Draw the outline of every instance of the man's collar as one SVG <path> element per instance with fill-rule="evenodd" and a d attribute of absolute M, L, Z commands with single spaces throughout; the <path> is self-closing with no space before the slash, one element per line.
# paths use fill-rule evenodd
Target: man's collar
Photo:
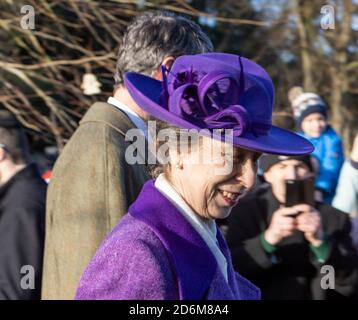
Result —
<path fill-rule="evenodd" d="M 129 118 L 124 111 L 118 112 L 118 109 L 114 106 L 105 102 L 95 102 L 89 109 L 80 122 L 81 125 L 86 123 L 93 122 L 97 122 L 106 124 L 122 134 L 124 137 L 128 131 L 135 128 L 136 128 L 132 121 Z"/>
<path fill-rule="evenodd" d="M 2 195 L 17 179 L 21 178 L 25 179 L 29 179 L 32 175 L 36 174 L 40 175 L 36 164 L 35 163 L 31 163 L 27 165 L 26 165 L 20 169 L 14 174 L 6 181 L 2 184 L 0 184 L 0 195 Z"/>
<path fill-rule="evenodd" d="M 148 127 L 146 122 L 133 110 L 117 99 L 113 97 L 109 97 L 107 101 L 110 104 L 116 107 L 121 110 L 127 115 L 137 128 L 141 130 L 144 134 L 147 140 L 148 140 Z"/>

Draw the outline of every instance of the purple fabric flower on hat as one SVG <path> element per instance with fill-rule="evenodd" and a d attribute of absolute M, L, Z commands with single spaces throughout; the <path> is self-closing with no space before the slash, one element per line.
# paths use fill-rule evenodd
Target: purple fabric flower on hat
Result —
<path fill-rule="evenodd" d="M 163 85 L 162 100 L 166 100 L 167 110 L 179 116 L 189 119 L 203 122 L 206 128 L 212 129 L 232 129 L 234 136 L 240 136 L 251 127 L 250 117 L 246 109 L 239 104 L 240 94 L 244 89 L 243 77 L 240 77 L 240 84 L 234 74 L 226 72 L 219 72 L 215 71 L 207 73 L 200 73 L 192 67 L 173 74 L 162 67 L 163 75 Z"/>

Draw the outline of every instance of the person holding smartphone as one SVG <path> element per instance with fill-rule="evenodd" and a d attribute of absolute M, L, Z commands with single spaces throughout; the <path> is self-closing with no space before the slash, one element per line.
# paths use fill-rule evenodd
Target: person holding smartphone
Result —
<path fill-rule="evenodd" d="M 244 198 L 233 210 L 227 222 L 227 238 L 236 270 L 249 279 L 261 289 L 263 299 L 331 299 L 356 296 L 358 283 L 358 257 L 349 234 L 351 229 L 351 222 L 347 215 L 329 205 L 315 201 L 312 196 L 314 189 L 310 184 L 314 185 L 314 171 L 310 156 L 295 157 L 291 156 L 265 155 L 260 160 L 260 165 L 266 182 Z M 334 271 L 331 289 L 327 289 L 322 283 L 326 274 L 322 272 L 323 265 L 330 265 Z"/>

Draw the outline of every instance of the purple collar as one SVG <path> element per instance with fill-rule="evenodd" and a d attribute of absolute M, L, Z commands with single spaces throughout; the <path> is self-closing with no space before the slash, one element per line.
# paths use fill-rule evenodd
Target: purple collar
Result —
<path fill-rule="evenodd" d="M 158 191 L 154 185 L 154 180 L 150 180 L 144 184 L 142 190 L 137 199 L 129 208 L 129 214 L 149 226 L 162 242 L 168 253 L 169 258 L 172 260 L 178 279 L 178 285 L 181 299 L 192 300 L 197 300 L 202 299 L 209 288 L 214 277 L 219 270 L 214 256 L 204 241 L 198 233 L 167 198 Z M 220 232 L 218 232 L 217 236 L 220 248 L 227 260 L 228 258 L 228 252 L 226 244 Z M 192 279 L 196 279 L 195 283 Z"/>

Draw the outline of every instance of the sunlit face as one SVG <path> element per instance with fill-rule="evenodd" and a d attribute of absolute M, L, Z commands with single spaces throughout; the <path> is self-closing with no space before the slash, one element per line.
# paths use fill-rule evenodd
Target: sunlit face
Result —
<path fill-rule="evenodd" d="M 180 169 L 173 167 L 171 174 L 175 187 L 179 191 L 183 198 L 195 212 L 203 218 L 208 219 L 221 219 L 225 218 L 229 215 L 231 210 L 238 202 L 240 197 L 254 186 L 256 180 L 257 166 L 257 161 L 261 154 L 259 153 L 231 147 L 231 152 L 223 152 L 225 149 L 225 143 L 216 140 L 212 140 L 213 155 L 212 160 L 208 163 L 204 163 L 206 158 L 210 153 L 207 143 L 184 155 L 186 159 Z M 199 161 L 197 161 L 199 152 Z M 209 138 L 204 137 L 203 140 Z"/>
<path fill-rule="evenodd" d="M 325 116 L 320 113 L 313 113 L 311 114 L 310 114 L 304 118 L 301 124 L 301 127 L 303 131 L 307 136 L 315 138 L 319 137 L 325 130 L 327 126 L 327 121 L 325 117 Z"/>
<path fill-rule="evenodd" d="M 278 200 L 282 203 L 286 202 L 285 201 L 286 191 L 286 186 L 285 184 L 286 180 L 295 179 L 305 179 L 313 175 L 312 174 L 307 166 L 304 162 L 293 159 L 285 160 L 278 163 L 269 168 L 264 174 L 265 180 L 271 184 L 273 193 Z"/>

